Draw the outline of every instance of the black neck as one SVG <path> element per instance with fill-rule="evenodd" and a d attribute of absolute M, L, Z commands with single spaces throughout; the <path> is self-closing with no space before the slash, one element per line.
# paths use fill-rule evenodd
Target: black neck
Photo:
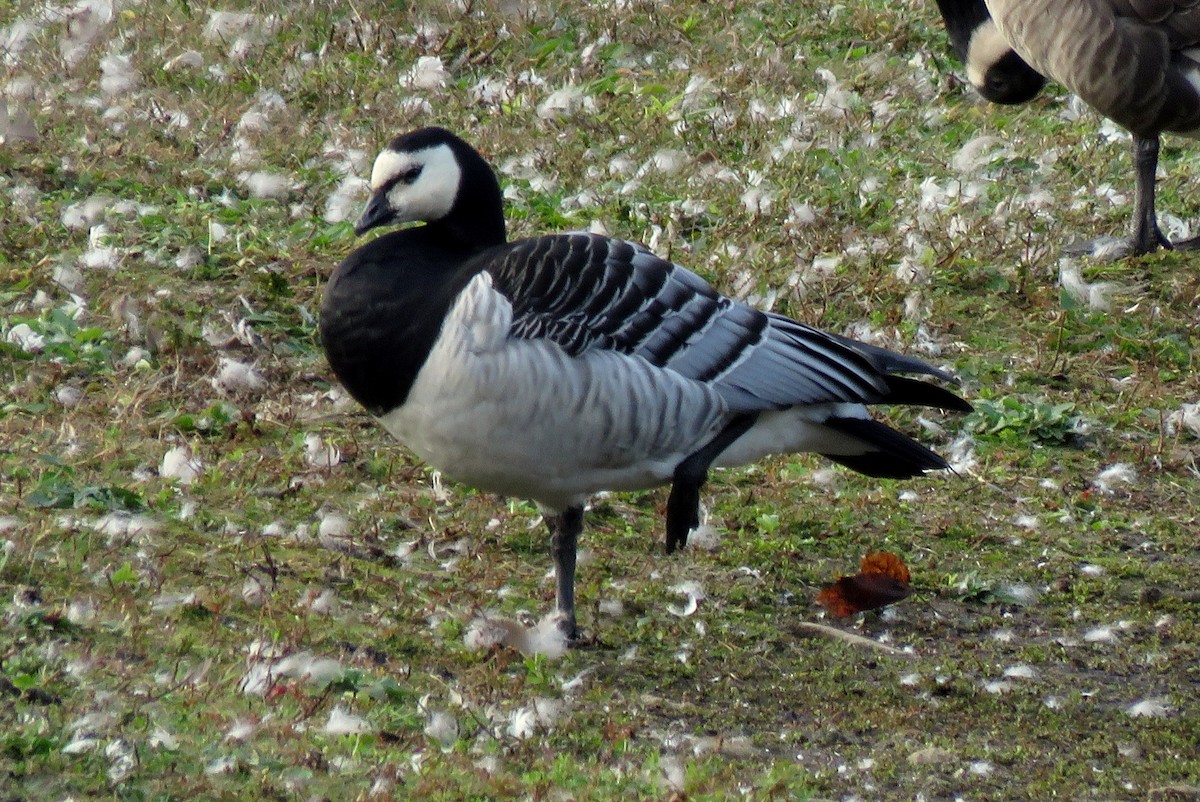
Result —
<path fill-rule="evenodd" d="M 452 143 L 462 174 L 459 191 L 449 215 L 429 225 L 442 231 L 454 242 L 471 249 L 482 249 L 506 242 L 506 229 L 501 188 L 496 176 L 489 164 L 472 148 L 456 137 Z"/>
<path fill-rule="evenodd" d="M 351 254 L 338 269 L 327 286 L 320 318 L 321 336 L 329 363 L 349 393 L 372 414 L 381 415 L 403 404 L 441 329 L 441 324 L 454 300 L 475 272 L 464 264 L 477 250 L 446 240 L 447 232 L 435 225 L 399 230 L 382 236 Z M 446 267 L 455 264 L 464 265 L 457 270 Z M 397 253 L 405 254 L 402 261 L 396 260 Z"/>
<path fill-rule="evenodd" d="M 937 0 L 938 7 L 945 24 L 953 50 L 964 65 L 967 63 L 968 50 L 972 34 L 983 23 L 991 18 L 984 0 Z"/>

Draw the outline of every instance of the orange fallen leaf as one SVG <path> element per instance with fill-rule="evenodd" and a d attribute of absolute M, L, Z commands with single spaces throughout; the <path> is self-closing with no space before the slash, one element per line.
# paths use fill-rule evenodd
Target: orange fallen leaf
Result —
<path fill-rule="evenodd" d="M 816 601 L 827 609 L 834 617 L 847 617 L 866 610 L 880 608 L 906 598 L 911 592 L 909 587 L 910 573 L 908 568 L 896 555 L 889 552 L 877 552 L 865 555 L 860 566 L 860 573 L 853 576 L 841 577 L 818 594 Z"/>
<path fill-rule="evenodd" d="M 893 553 L 884 551 L 870 553 L 864 556 L 860 564 L 860 574 L 880 574 L 894 579 L 906 585 L 910 582 L 910 571 L 898 556 Z"/>

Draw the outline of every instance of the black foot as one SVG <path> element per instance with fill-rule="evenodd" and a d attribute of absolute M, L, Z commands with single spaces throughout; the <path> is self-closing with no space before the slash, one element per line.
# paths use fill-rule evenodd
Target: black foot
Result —
<path fill-rule="evenodd" d="M 568 648 L 575 648 L 579 646 L 582 640 L 582 634 L 574 619 L 563 615 L 558 622 L 559 629 L 563 634 L 567 642 Z"/>
<path fill-rule="evenodd" d="M 567 647 L 573 650 L 586 650 L 600 647 L 601 643 L 597 637 L 582 630 L 572 621 L 568 621 L 565 616 L 559 619 L 559 627 L 565 638 Z"/>
<path fill-rule="evenodd" d="M 1200 248 L 1200 241 L 1187 240 L 1181 243 L 1172 243 L 1160 234 L 1156 244 L 1155 238 L 1140 241 L 1136 238 L 1121 239 L 1110 236 L 1099 237 L 1091 240 L 1082 240 L 1064 245 L 1061 252 L 1065 256 L 1090 257 L 1100 261 L 1117 261 L 1131 256 L 1135 257 L 1151 253 L 1160 248 L 1169 250 L 1174 249 L 1192 250 Z"/>
<path fill-rule="evenodd" d="M 1200 236 L 1196 236 L 1188 239 L 1174 242 L 1170 244 L 1170 247 L 1179 251 L 1189 251 L 1200 250 Z"/>

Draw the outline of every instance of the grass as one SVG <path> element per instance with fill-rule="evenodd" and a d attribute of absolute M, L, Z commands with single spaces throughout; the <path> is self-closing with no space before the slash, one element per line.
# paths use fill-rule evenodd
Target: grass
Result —
<path fill-rule="evenodd" d="M 0 786 L 15 799 L 365 798 L 993 798 L 1147 799 L 1196 792 L 1200 626 L 1195 584 L 1198 440 L 1172 416 L 1200 396 L 1195 360 L 1200 273 L 1187 253 L 1078 265 L 1084 283 L 1113 282 L 1107 310 L 1060 286 L 1059 243 L 1124 227 L 1133 183 L 1126 143 L 1097 136 L 1097 118 L 1067 119 L 1057 87 L 1022 110 L 982 106 L 959 84 L 937 19 L 926 3 L 621 2 L 289 4 L 281 23 L 215 28 L 209 7 L 159 2 L 122 5 L 69 70 L 65 23 L 20 0 L 7 20 L 34 20 L 34 33 L 2 58 L 8 105 L 28 110 L 41 139 L 0 145 L 0 363 L 6 391 L 0 404 Z M 598 498 L 590 513 L 579 583 L 582 622 L 596 643 L 556 660 L 468 648 L 464 638 L 480 610 L 533 621 L 553 604 L 547 544 L 533 506 L 441 482 L 335 391 L 314 327 L 323 280 L 356 243 L 348 221 L 324 219 L 346 169 L 360 177 L 390 135 L 430 122 L 461 131 L 501 168 L 513 237 L 601 222 L 613 234 L 644 240 L 729 290 L 810 323 L 922 354 L 956 371 L 978 410 L 965 418 L 890 412 L 961 466 L 960 475 L 900 483 L 873 481 L 802 456 L 717 475 L 704 496 L 719 547 L 661 555 L 663 491 Z M 886 614 L 829 622 L 812 598 L 878 548 L 898 552 L 912 568 L 916 593 Z M 1165 146 L 1159 208 L 1188 218 L 1193 208 L 1191 148 Z M 810 635 L 817 620 L 899 647 L 899 654 Z M 222 357 L 253 365 L 267 391 L 221 385 Z M 286 198 L 252 198 L 244 172 L 284 174 Z M 696 613 L 680 617 L 677 585 L 691 580 L 705 590 Z M 191 482 L 171 476 L 163 457 L 180 446 L 196 471 Z M 109 53 L 130 56 L 135 83 L 106 95 L 122 75 Z M 420 57 L 441 59 L 445 85 L 420 70 Z M 162 69 L 169 60 L 194 49 L 200 66 Z M 336 466 L 310 457 L 328 444 L 341 452 Z M 280 13 L 278 4 L 246 3 L 249 13 Z"/>

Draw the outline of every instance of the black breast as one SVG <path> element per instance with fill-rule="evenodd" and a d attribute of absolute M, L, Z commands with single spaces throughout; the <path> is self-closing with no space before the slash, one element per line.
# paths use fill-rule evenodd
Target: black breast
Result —
<path fill-rule="evenodd" d="M 387 233 L 350 254 L 336 270 L 325 291 L 320 314 L 320 333 L 326 356 L 335 374 L 351 395 L 371 413 L 379 416 L 403 404 L 441 329 L 443 321 L 454 299 L 476 271 L 463 267 L 470 253 L 434 235 L 426 226 Z"/>

